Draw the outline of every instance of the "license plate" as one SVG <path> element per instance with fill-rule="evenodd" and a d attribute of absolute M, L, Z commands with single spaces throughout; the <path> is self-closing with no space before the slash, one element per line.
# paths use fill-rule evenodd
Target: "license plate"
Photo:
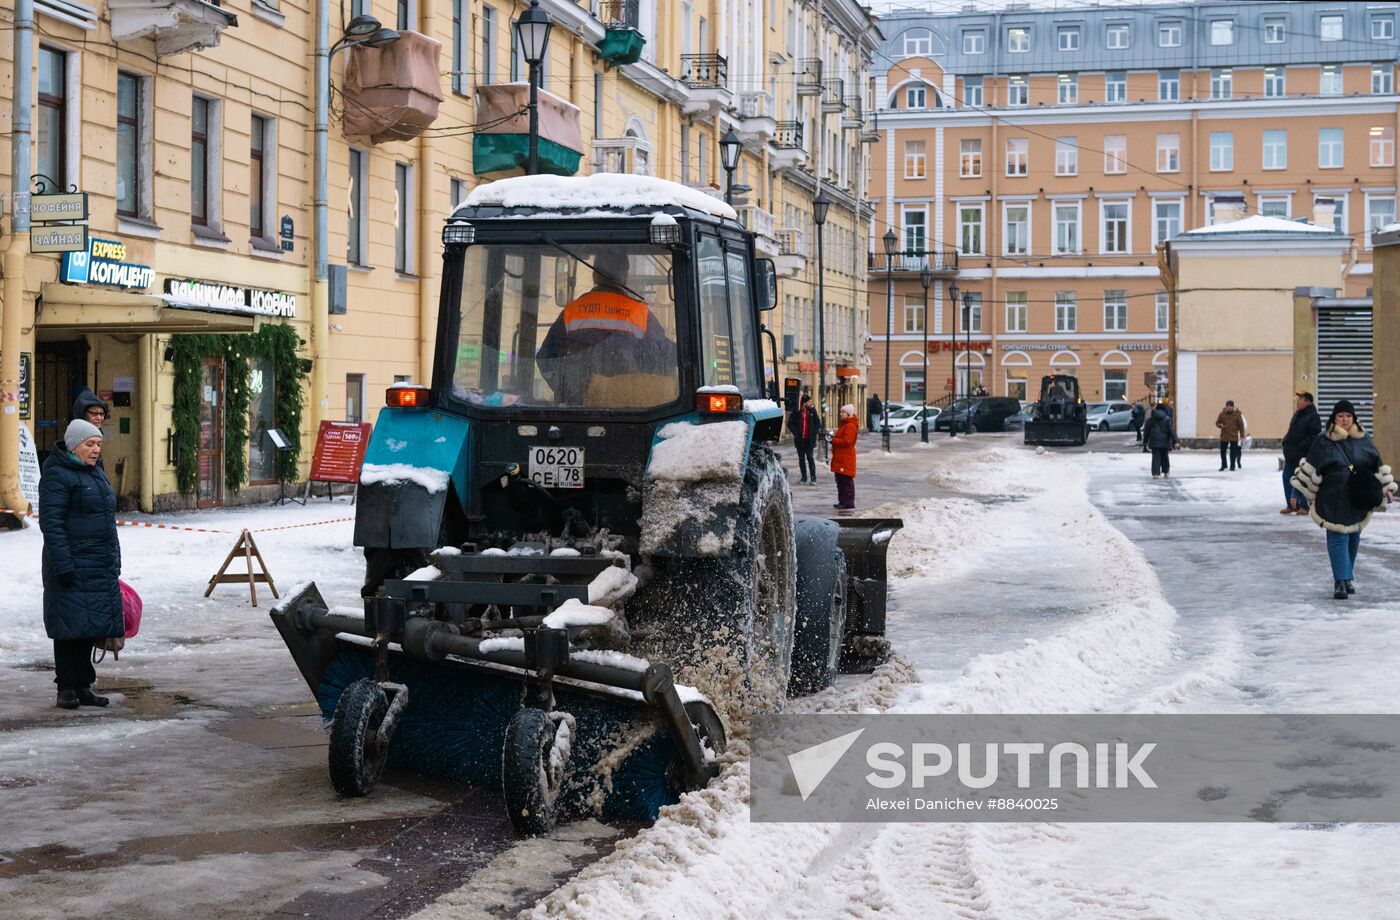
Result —
<path fill-rule="evenodd" d="M 532 446 L 529 450 L 529 475 L 531 480 L 547 488 L 584 488 L 584 449 L 580 447 L 546 446 Z"/>

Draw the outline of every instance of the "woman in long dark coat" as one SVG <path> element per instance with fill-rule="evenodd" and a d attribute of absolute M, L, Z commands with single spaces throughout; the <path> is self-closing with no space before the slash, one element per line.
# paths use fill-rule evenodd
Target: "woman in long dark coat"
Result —
<path fill-rule="evenodd" d="M 1357 421 L 1352 403 L 1346 400 L 1338 400 L 1326 424 L 1295 472 L 1292 483 L 1307 499 L 1311 518 L 1326 531 L 1327 548 L 1334 581 L 1334 599 L 1343 600 L 1354 593 L 1353 568 L 1359 549 L 1361 533 L 1376 510 L 1382 509 L 1395 493 L 1397 487 L 1389 466 L 1384 464 L 1373 442 Z"/>
<path fill-rule="evenodd" d="M 91 659 L 93 649 L 107 638 L 123 636 L 124 623 L 119 583 L 121 556 L 115 519 L 116 503 L 114 491 L 98 463 L 102 444 L 102 431 L 82 418 L 69 423 L 62 443 L 55 446 L 43 465 L 39 493 L 39 517 L 43 538 L 42 571 L 44 620 L 47 634 L 54 642 L 58 707 L 76 710 L 80 705 L 106 706 L 109 700 L 91 691 L 96 675 Z"/>

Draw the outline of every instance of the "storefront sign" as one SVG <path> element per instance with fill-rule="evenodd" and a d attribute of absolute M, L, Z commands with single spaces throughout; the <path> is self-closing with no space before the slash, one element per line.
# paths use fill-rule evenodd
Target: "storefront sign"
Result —
<path fill-rule="evenodd" d="M 28 419 L 30 415 L 31 381 L 31 367 L 32 357 L 30 353 L 21 353 L 20 359 L 18 399 L 19 409 L 19 418 Z"/>
<path fill-rule="evenodd" d="M 241 287 L 210 281 L 167 279 L 164 285 L 166 293 L 177 298 L 195 303 L 205 303 L 213 308 L 254 315 L 295 318 L 298 304 L 297 295 L 285 292 Z"/>
<path fill-rule="evenodd" d="M 961 352 L 972 351 L 984 353 L 990 352 L 991 346 L 989 342 L 981 341 L 968 342 L 962 341 L 953 342 L 945 341 L 928 341 L 928 353 L 949 352 Z"/>
<path fill-rule="evenodd" d="M 362 463 L 369 443 L 372 427 L 369 423 L 343 422 L 323 420 L 319 428 L 309 480 L 320 482 L 332 482 L 353 483 L 358 482 Z"/>
<path fill-rule="evenodd" d="M 1164 343 L 1134 343 L 1130 344 L 1120 344 L 1116 346 L 1118 350 L 1125 351 L 1156 351 L 1161 349 Z"/>
<path fill-rule="evenodd" d="M 36 223 L 83 221 L 89 219 L 87 193 L 74 193 L 35 195 L 30 197 L 31 222 Z"/>
<path fill-rule="evenodd" d="M 87 225 L 56 225 L 54 226 L 35 226 L 31 228 L 30 239 L 30 252 L 35 254 L 50 253 L 82 253 L 88 248 Z"/>
<path fill-rule="evenodd" d="M 816 373 L 819 369 L 819 362 L 809 361 L 801 361 L 797 363 L 797 368 L 799 373 Z"/>
<path fill-rule="evenodd" d="M 37 508 L 39 497 L 40 468 L 35 443 L 27 425 L 20 423 L 19 428 L 19 474 L 21 495 L 33 506 Z"/>
<path fill-rule="evenodd" d="M 1069 351 L 1073 352 L 1079 350 L 1077 345 L 1067 343 L 1065 344 L 1025 344 L 1016 343 L 1012 344 L 1001 344 L 1001 350 L 1006 352 L 1017 351 Z"/>
<path fill-rule="evenodd" d="M 68 284 L 105 286 L 129 290 L 143 290 L 155 282 L 155 272 L 151 267 L 127 262 L 127 250 L 125 244 L 118 241 L 90 238 L 86 251 L 65 253 L 61 267 L 60 281 Z"/>
<path fill-rule="evenodd" d="M 854 368 L 838 367 L 836 371 L 838 378 L 855 378 L 859 377 L 860 373 L 859 369 Z"/>

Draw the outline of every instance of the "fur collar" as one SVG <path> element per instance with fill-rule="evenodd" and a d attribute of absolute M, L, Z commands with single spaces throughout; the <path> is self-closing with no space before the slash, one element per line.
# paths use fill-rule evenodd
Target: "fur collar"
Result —
<path fill-rule="evenodd" d="M 1332 441 L 1340 441 L 1347 438 L 1357 439 L 1363 437 L 1365 433 L 1358 423 L 1354 423 L 1349 431 L 1344 432 L 1334 426 L 1330 426 L 1325 435 Z"/>

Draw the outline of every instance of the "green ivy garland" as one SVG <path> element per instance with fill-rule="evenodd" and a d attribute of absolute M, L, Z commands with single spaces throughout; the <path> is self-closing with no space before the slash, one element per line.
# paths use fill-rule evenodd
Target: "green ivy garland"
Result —
<path fill-rule="evenodd" d="M 291 441 L 291 449 L 277 452 L 276 471 L 278 481 L 289 482 L 296 480 L 301 444 L 304 370 L 296 350 L 304 344 L 292 326 L 266 323 L 254 334 L 214 335 L 173 335 L 174 371 L 173 423 L 178 445 L 176 466 L 178 491 L 192 495 L 198 488 L 198 452 L 201 375 L 202 360 L 207 357 L 224 357 L 225 389 L 224 421 L 225 425 L 224 461 L 225 487 L 236 493 L 246 481 L 247 465 L 249 359 L 264 359 L 272 361 L 276 381 L 275 420 Z"/>

